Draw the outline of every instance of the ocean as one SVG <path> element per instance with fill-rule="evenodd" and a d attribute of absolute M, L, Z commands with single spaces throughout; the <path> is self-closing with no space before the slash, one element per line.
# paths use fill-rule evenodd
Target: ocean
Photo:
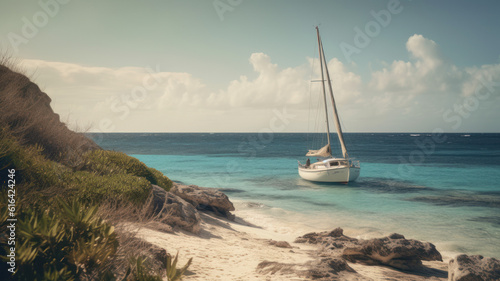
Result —
<path fill-rule="evenodd" d="M 124 152 L 159 170 L 171 179 L 178 182 L 220 189 L 236 202 L 237 208 L 249 210 L 256 215 L 271 219 L 261 221 L 278 221 L 283 225 L 301 225 L 319 231 L 330 230 L 337 227 L 344 228 L 346 234 L 361 238 L 380 237 L 395 232 L 403 234 L 406 238 L 432 242 L 446 258 L 460 253 L 475 254 L 500 258 L 500 134 L 478 133 L 437 134 L 419 133 L 346 133 L 345 138 L 350 157 L 356 158 L 361 164 L 361 174 L 357 181 L 347 184 L 324 184 L 308 182 L 299 177 L 297 171 L 297 161 L 306 162 L 305 154 L 311 147 L 312 142 L 319 135 L 302 133 L 106 133 L 90 135 L 102 148 Z"/>

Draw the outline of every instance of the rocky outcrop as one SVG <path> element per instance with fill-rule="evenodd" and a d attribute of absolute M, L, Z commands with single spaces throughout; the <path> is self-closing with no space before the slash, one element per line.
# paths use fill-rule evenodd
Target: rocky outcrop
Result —
<path fill-rule="evenodd" d="M 367 240 L 351 238 L 344 235 L 341 227 L 329 232 L 313 233 L 309 233 L 296 239 L 295 243 L 302 243 L 323 244 L 323 249 L 320 255 L 327 257 L 341 257 L 347 261 L 364 263 L 370 265 L 387 265 L 398 269 L 409 270 L 414 270 L 422 267 L 422 260 L 429 261 L 442 261 L 441 255 L 436 249 L 434 245 L 430 243 L 407 239 L 403 235 L 397 234 L 393 234 L 387 237 Z"/>
<path fill-rule="evenodd" d="M 449 261 L 448 277 L 450 281 L 477 281 L 496 280 L 500 280 L 500 261 L 494 258 L 486 258 L 482 256 L 478 255 L 474 255 L 470 256 L 466 255 L 460 255 Z"/>
<path fill-rule="evenodd" d="M 261 274 L 268 275 L 293 275 L 310 280 L 322 280 L 326 281 L 339 280 L 358 280 L 359 274 L 347 264 L 345 260 L 338 258 L 322 258 L 314 261 L 303 264 L 296 264 L 265 261 L 261 262 L 257 267 L 256 271 Z"/>
<path fill-rule="evenodd" d="M 407 270 L 414 270 L 422 267 L 422 260 L 429 261 L 442 261 L 441 255 L 436 249 L 434 245 L 430 243 L 411 239 L 405 239 L 403 235 L 396 234 L 387 237 L 368 240 L 359 240 L 355 245 L 347 247 L 343 250 L 342 256 L 347 260 L 353 262 L 361 262 L 367 264 L 378 264 L 387 265 L 398 269 Z"/>
<path fill-rule="evenodd" d="M 229 212 L 235 210 L 235 209 L 232 203 L 226 195 L 217 189 L 200 187 L 195 185 L 188 185 L 190 186 L 175 183 L 170 192 L 180 197 L 194 206 L 200 210 L 207 210 L 212 211 L 219 215 L 221 215 L 234 221 L 234 215 Z"/>
<path fill-rule="evenodd" d="M 292 248 L 292 246 L 286 241 L 276 241 L 271 239 L 271 240 L 268 241 L 269 245 L 275 246 L 281 248 Z"/>
<path fill-rule="evenodd" d="M 332 257 L 324 257 L 326 258 L 321 258 L 313 262 L 309 263 L 309 269 L 305 272 L 304 277 L 315 280 L 323 280 L 327 281 L 334 280 L 360 280 L 355 277 L 359 276 L 355 270 L 348 265 L 346 261 L 340 258 Z"/>
<path fill-rule="evenodd" d="M 344 244 L 350 242 L 354 243 L 358 241 L 357 239 L 348 237 L 343 234 L 343 229 L 337 228 L 331 231 L 317 233 L 315 232 L 306 234 L 297 238 L 294 243 L 326 244 L 331 247 L 338 248 L 344 247 Z"/>
<path fill-rule="evenodd" d="M 168 192 L 156 185 L 152 185 L 151 197 L 152 199 L 150 210 L 151 215 L 157 216 L 159 221 L 169 225 L 179 227 L 193 233 L 199 233 L 201 226 L 201 218 L 198 210 L 207 210 L 212 211 L 227 218 L 234 220 L 234 216 L 229 212 L 235 210 L 233 205 L 225 194 L 215 189 L 205 188 L 192 185 L 188 186 L 176 183 Z"/>
<path fill-rule="evenodd" d="M 193 233 L 199 233 L 201 226 L 201 219 L 199 213 L 192 205 L 173 193 L 167 191 L 156 185 L 152 185 L 152 189 L 151 193 L 152 199 L 150 210 L 151 215 L 157 216 L 160 221 L 173 226 L 177 226 Z"/>
<path fill-rule="evenodd" d="M 296 274 L 301 271 L 300 266 L 301 265 L 293 264 L 276 262 L 268 261 L 264 261 L 260 263 L 259 263 L 256 269 L 257 272 L 264 275 L 281 275 Z"/>

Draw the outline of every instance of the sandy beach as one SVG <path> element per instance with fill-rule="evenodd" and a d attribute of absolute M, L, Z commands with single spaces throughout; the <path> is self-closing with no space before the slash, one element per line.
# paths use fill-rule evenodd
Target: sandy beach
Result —
<path fill-rule="evenodd" d="M 180 258 L 179 265 L 185 264 L 190 257 L 194 259 L 184 280 L 302 280 L 293 275 L 271 276 L 261 275 L 256 272 L 257 265 L 263 261 L 272 261 L 292 263 L 304 263 L 313 259 L 314 246 L 291 244 L 294 248 L 280 248 L 269 244 L 269 239 L 292 242 L 294 237 L 286 237 L 275 232 L 251 225 L 239 217 L 233 222 L 205 213 L 201 213 L 203 221 L 200 233 L 196 235 L 179 229 L 173 234 L 156 231 L 152 229 L 144 228 L 139 231 L 139 235 L 147 241 L 163 248 L 172 253 L 179 251 Z"/>
<path fill-rule="evenodd" d="M 189 281 L 200 280 L 295 280 L 310 280 L 291 272 L 287 273 L 257 270 L 259 263 L 266 261 L 293 264 L 293 271 L 307 270 L 305 264 L 317 258 L 317 245 L 293 243 L 297 237 L 315 229 L 292 228 L 278 222 L 271 224 L 263 218 L 252 216 L 247 210 L 240 212 L 238 210 L 234 212 L 237 218 L 233 221 L 218 217 L 211 213 L 201 213 L 202 221 L 200 234 L 194 234 L 181 230 L 174 229 L 174 233 L 167 233 L 148 228 L 143 228 L 138 232 L 138 236 L 155 245 L 163 248 L 172 253 L 179 251 L 180 260 L 178 265 L 184 265 L 190 257 L 194 259 L 183 280 Z M 348 263 L 359 274 L 353 275 L 340 275 L 336 280 L 446 280 L 447 260 L 443 262 L 424 262 L 426 269 L 422 272 L 410 274 L 387 267 L 377 266 L 370 266 L 354 263 Z M 270 244 L 271 240 L 288 242 L 292 248 L 283 248 Z"/>

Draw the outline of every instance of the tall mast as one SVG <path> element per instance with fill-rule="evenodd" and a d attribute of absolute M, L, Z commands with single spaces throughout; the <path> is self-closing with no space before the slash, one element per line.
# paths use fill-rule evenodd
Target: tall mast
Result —
<path fill-rule="evenodd" d="M 347 158 L 348 156 L 344 141 L 341 127 L 336 107 L 335 99 L 334 98 L 332 88 L 331 81 L 324 53 L 322 42 L 321 41 L 319 42 L 320 46 L 320 51 L 322 55 L 323 61 L 324 61 L 326 74 L 329 87 L 329 92 L 332 103 L 334 118 L 335 123 L 338 137 L 341 145 L 342 153 L 344 158 Z M 319 37 L 319 31 L 318 27 L 316 27 L 318 35 Z M 324 88 L 324 84 L 323 82 L 323 86 Z"/>
<path fill-rule="evenodd" d="M 325 111 L 325 115 L 327 134 L 328 145 L 329 151 L 327 152 L 331 153 L 331 146 L 330 135 L 329 122 L 327 105 L 326 96 L 326 92 L 324 80 L 323 65 L 323 61 L 324 59 L 322 51 L 322 45 L 319 33 L 319 29 L 316 25 L 317 35 L 318 41 L 319 55 L 321 70 L 321 82 L 323 91 L 324 103 Z"/>

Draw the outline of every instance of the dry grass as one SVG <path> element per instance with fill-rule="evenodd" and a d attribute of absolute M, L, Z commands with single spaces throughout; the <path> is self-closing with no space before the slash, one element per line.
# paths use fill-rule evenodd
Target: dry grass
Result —
<path fill-rule="evenodd" d="M 68 129 L 64 123 L 60 122 L 59 115 L 55 114 L 50 106 L 51 100 L 49 96 L 41 91 L 37 85 L 31 82 L 29 78 L 22 74 L 18 62 L 4 55 L 0 60 L 0 124 L 9 128 L 14 135 L 25 144 L 32 145 L 38 144 L 44 148 L 43 154 L 50 159 L 63 163 L 70 167 L 78 165 L 81 161 L 81 156 L 83 152 L 100 148 L 94 142 L 89 139 L 83 134 L 74 132 Z"/>
<path fill-rule="evenodd" d="M 147 200 L 142 206 L 138 206 L 130 202 L 123 201 L 109 200 L 101 204 L 100 203 L 99 213 L 102 218 L 111 223 L 118 229 L 131 233 L 136 233 L 143 227 L 151 228 L 165 232 L 172 233 L 172 227 L 167 224 L 166 221 L 169 215 L 161 211 L 156 215 L 153 214 L 153 197 L 151 193 Z M 166 206 L 165 202 L 162 211 Z"/>
<path fill-rule="evenodd" d="M 150 196 L 145 204 L 139 207 L 131 203 L 120 202 L 109 200 L 101 204 L 99 210 L 99 215 L 109 223 L 115 227 L 115 231 L 118 235 L 119 243 L 119 247 L 114 257 L 104 267 L 109 270 L 117 273 L 117 279 L 122 278 L 121 274 L 125 273 L 129 265 L 130 258 L 141 257 L 146 257 L 148 262 L 148 267 L 155 272 L 161 272 L 165 269 L 162 259 L 166 258 L 166 251 L 144 240 L 137 237 L 139 230 L 144 227 L 157 229 L 172 233 L 171 227 L 162 223 L 160 218 L 151 214 L 152 195 Z"/>

